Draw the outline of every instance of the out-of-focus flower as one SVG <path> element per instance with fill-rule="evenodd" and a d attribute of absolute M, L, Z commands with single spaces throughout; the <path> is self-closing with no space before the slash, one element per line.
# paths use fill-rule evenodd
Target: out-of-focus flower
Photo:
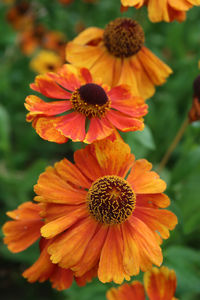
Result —
<path fill-rule="evenodd" d="M 56 72 L 63 64 L 64 63 L 62 59 L 59 55 L 54 52 L 45 50 L 41 50 L 30 62 L 30 68 L 37 73 L 42 74 L 43 74 L 47 72 Z"/>
<path fill-rule="evenodd" d="M 147 106 L 141 97 L 135 97 L 131 92 L 129 87 L 124 85 L 117 86 L 111 89 L 99 81 L 95 81 L 87 69 L 78 69 L 71 65 L 66 64 L 56 73 L 48 73 L 44 75 L 36 76 L 35 83 L 31 84 L 31 88 L 47 97 L 56 100 L 52 102 L 46 102 L 36 96 L 31 95 L 26 98 L 25 106 L 29 112 L 27 116 L 27 121 L 31 122 L 37 133 L 44 139 L 59 143 L 65 143 L 69 138 L 75 141 L 82 141 L 86 143 L 91 143 L 109 136 L 116 128 L 122 131 L 129 131 L 142 130 L 144 126 L 142 117 L 147 113 Z"/>
<path fill-rule="evenodd" d="M 155 85 L 159 85 L 163 84 L 168 76 L 172 73 L 171 69 L 152 53 L 149 49 L 144 46 L 144 33 L 142 27 L 135 21 L 129 18 L 118 18 L 108 24 L 104 30 L 99 28 L 91 27 L 85 30 L 76 37 L 72 42 L 68 42 L 66 49 L 66 57 L 69 62 L 78 67 L 85 67 L 89 69 L 93 76 L 100 77 L 103 81 L 111 86 L 115 86 L 119 84 L 130 84 L 135 95 L 140 95 L 146 99 L 153 95 L 155 91 Z"/>
<path fill-rule="evenodd" d="M 188 115 L 189 119 L 189 122 L 192 123 L 192 122 L 200 120 L 200 75 L 194 80 L 193 89 L 194 90 L 192 106 L 190 110 Z"/>
<path fill-rule="evenodd" d="M 174 297 L 176 289 L 176 275 L 174 271 L 175 270 L 171 270 L 164 266 L 163 265 L 160 269 L 155 267 L 148 271 L 144 275 L 144 286 L 138 281 L 134 281 L 130 284 L 124 284 L 118 288 L 111 288 L 107 293 L 107 300 L 130 300 L 132 299 L 137 300 L 146 300 L 145 294 L 145 290 L 149 300 L 175 300 L 176 298 Z"/>
<path fill-rule="evenodd" d="M 47 32 L 43 25 L 38 24 L 21 33 L 20 34 L 18 38 L 19 40 L 19 44 L 22 52 L 27 55 L 31 55 L 38 47 L 40 47 L 43 43 L 44 38 Z"/>
<path fill-rule="evenodd" d="M 169 22 L 176 20 L 180 22 L 184 21 L 186 18 L 186 13 L 189 9 L 195 5 L 200 7 L 200 0 L 164 0 L 166 1 L 160 0 L 121 0 L 122 7 L 122 11 L 126 8 L 130 7 L 134 7 L 138 9 L 144 6 L 147 6 L 149 19 L 153 22 L 158 22 L 162 21 Z"/>
<path fill-rule="evenodd" d="M 87 281 L 88 283 L 96 274 L 96 270 L 92 270 L 83 276 L 79 278 L 74 278 L 72 271 L 68 269 L 64 269 L 55 264 L 52 263 L 50 259 L 50 255 L 48 254 L 47 249 L 52 242 L 41 238 L 40 230 L 43 225 L 44 227 L 44 222 L 42 218 L 43 210 L 41 205 L 35 204 L 31 202 L 26 202 L 18 207 L 16 210 L 8 212 L 7 215 L 14 220 L 5 223 L 3 227 L 3 231 L 5 236 L 4 243 L 7 244 L 8 248 L 11 252 L 16 253 L 20 252 L 26 249 L 39 239 L 40 239 L 40 251 L 41 253 L 38 259 L 31 267 L 24 271 L 22 275 L 31 283 L 38 281 L 43 282 L 49 279 L 52 284 L 52 287 L 58 290 L 63 290 L 68 288 L 71 286 L 73 279 L 75 279 L 78 285 L 81 286 L 85 285 Z"/>
<path fill-rule="evenodd" d="M 69 4 L 73 2 L 75 0 L 57 0 L 62 4 Z"/>
<path fill-rule="evenodd" d="M 24 30 L 26 29 L 31 28 L 35 18 L 33 12 L 31 8 L 31 4 L 29 2 L 23 1 L 22 2 L 14 4 L 9 10 L 6 17 L 8 22 L 12 25 L 15 30 Z"/>
<path fill-rule="evenodd" d="M 35 200 L 46 205 L 44 217 L 45 224 L 41 229 L 41 236 L 52 241 L 47 250 L 51 257 L 51 261 L 65 269 L 71 269 L 76 277 L 83 276 L 96 268 L 99 280 L 105 283 L 111 281 L 122 283 L 124 279 L 130 280 L 130 276 L 138 274 L 140 269 L 144 271 L 151 268 L 152 264 L 160 265 L 162 261 L 162 252 L 159 245 L 163 239 L 169 238 L 169 230 L 173 229 L 177 222 L 176 216 L 170 211 L 163 209 L 169 205 L 169 199 L 163 192 L 167 186 L 155 172 L 151 171 L 152 165 L 144 159 L 136 160 L 130 152 L 130 147 L 117 137 L 97 142 L 75 152 L 74 157 L 75 165 L 65 159 L 46 169 L 44 173 L 40 175 L 38 182 L 34 189 L 36 194 Z"/>
<path fill-rule="evenodd" d="M 65 59 L 65 49 L 67 41 L 67 40 L 66 36 L 62 33 L 58 31 L 47 31 L 44 36 L 42 42 L 41 47 L 46 49 L 55 51 L 57 53 L 61 56 L 64 62 Z"/>

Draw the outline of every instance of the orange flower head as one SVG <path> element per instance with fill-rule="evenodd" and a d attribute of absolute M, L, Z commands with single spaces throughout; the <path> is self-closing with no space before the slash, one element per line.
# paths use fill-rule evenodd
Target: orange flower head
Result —
<path fill-rule="evenodd" d="M 62 33 L 58 31 L 47 31 L 43 38 L 41 47 L 50 50 L 52 50 L 59 54 L 63 61 L 65 61 L 65 54 L 66 40 L 67 42 L 66 36 Z"/>
<path fill-rule="evenodd" d="M 193 86 L 193 90 L 194 90 L 192 106 L 190 110 L 188 115 L 189 119 L 189 122 L 192 123 L 192 122 L 200 120 L 200 74 L 194 81 Z"/>
<path fill-rule="evenodd" d="M 23 30 L 28 28 L 32 25 L 34 21 L 34 17 L 33 12 L 32 12 L 30 3 L 25 1 L 22 1 L 22 2 L 14 4 L 10 9 L 8 12 L 6 17 L 7 17 L 8 22 L 12 25 L 15 30 Z"/>
<path fill-rule="evenodd" d="M 148 271 L 144 275 L 144 286 L 138 281 L 134 281 L 130 284 L 124 284 L 118 288 L 112 288 L 108 291 L 106 296 L 108 300 L 128 300 L 132 299 L 137 300 L 146 300 L 145 294 L 145 290 L 149 300 L 175 300 L 176 298 L 174 297 L 176 288 L 176 276 L 174 270 L 171 270 L 164 266 L 163 265 L 160 269 L 155 267 Z"/>
<path fill-rule="evenodd" d="M 52 72 L 56 72 L 63 64 L 62 58 L 57 54 L 54 52 L 45 50 L 41 50 L 30 62 L 30 68 L 37 73 L 42 74 L 52 71 Z"/>
<path fill-rule="evenodd" d="M 111 139 L 102 140 L 89 145 L 84 149 L 76 151 L 74 155 L 74 164 L 65 159 L 57 163 L 52 167 L 48 167 L 45 172 L 41 174 L 37 183 L 34 188 L 36 195 L 35 200 L 45 206 L 43 216 L 45 225 L 41 229 L 41 235 L 50 242 L 47 248 L 51 262 L 64 269 L 70 269 L 80 283 L 85 276 L 97 276 L 102 283 L 113 281 L 120 284 L 125 279 L 130 281 L 130 276 L 138 274 L 140 270 L 145 271 L 151 268 L 152 264 L 160 265 L 162 261 L 162 252 L 160 246 L 161 240 L 169 237 L 169 231 L 175 227 L 177 219 L 173 213 L 165 209 L 169 204 L 169 199 L 163 192 L 167 186 L 155 172 L 151 171 L 152 165 L 144 159 L 136 160 L 130 152 L 130 147 L 119 138 L 113 135 Z"/>
<path fill-rule="evenodd" d="M 122 85 L 110 89 L 107 85 L 103 84 L 98 80 L 94 81 L 88 69 L 78 69 L 70 65 L 65 64 L 57 73 L 49 73 L 37 76 L 34 84 L 31 84 L 31 88 L 49 98 L 53 98 L 57 101 L 47 103 L 38 97 L 32 95 L 27 97 L 25 106 L 29 112 L 27 116 L 27 121 L 31 122 L 37 133 L 44 139 L 59 143 L 65 143 L 69 138 L 75 141 L 82 141 L 86 143 L 91 143 L 109 136 L 116 128 L 122 131 L 129 131 L 142 130 L 144 125 L 142 117 L 147 113 L 147 106 L 142 98 L 138 96 L 134 96 L 128 86 Z"/>
<path fill-rule="evenodd" d="M 47 31 L 43 26 L 44 25 L 37 24 L 39 25 L 36 25 L 23 31 L 19 36 L 19 45 L 22 52 L 26 55 L 31 55 L 37 48 L 42 46 L 43 45 L 43 41 Z"/>
<path fill-rule="evenodd" d="M 160 85 L 164 83 L 172 70 L 144 46 L 144 33 L 142 27 L 135 21 L 129 18 L 117 18 L 106 26 L 105 30 L 93 27 L 88 28 L 79 34 L 73 41 L 68 43 L 66 49 L 66 57 L 69 62 L 78 67 L 85 67 L 89 69 L 92 75 L 96 78 L 100 77 L 107 84 L 112 87 L 113 87 L 119 84 L 126 84 L 130 85 L 134 94 L 139 95 L 146 99 L 153 95 L 155 91 L 155 85 Z"/>
<path fill-rule="evenodd" d="M 121 10 L 123 11 L 127 9 L 129 7 L 134 7 L 138 9 L 144 6 L 147 6 L 149 19 L 153 22 L 162 22 L 160 21 L 171 22 L 175 20 L 176 20 L 180 22 L 184 21 L 186 18 L 186 12 L 195 5 L 200 7 L 200 0 L 164 0 L 166 1 L 160 0 L 121 0 L 122 7 Z"/>

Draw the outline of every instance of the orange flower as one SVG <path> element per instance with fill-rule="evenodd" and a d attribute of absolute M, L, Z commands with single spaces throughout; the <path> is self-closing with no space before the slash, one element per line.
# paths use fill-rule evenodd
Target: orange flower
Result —
<path fill-rule="evenodd" d="M 111 288 L 107 293 L 107 300 L 128 300 L 132 299 L 137 300 L 145 300 L 145 290 L 150 300 L 175 300 L 174 296 L 176 288 L 176 276 L 174 270 L 169 270 L 167 267 L 163 266 L 159 269 L 154 267 L 152 270 L 148 271 L 144 274 L 144 287 L 139 281 L 134 281 L 130 284 L 125 284 L 117 288 Z"/>
<path fill-rule="evenodd" d="M 37 76 L 34 84 L 31 84 L 31 88 L 49 98 L 53 98 L 57 101 L 47 103 L 36 96 L 31 95 L 26 98 L 25 106 L 29 112 L 27 116 L 27 121 L 31 122 L 37 133 L 44 139 L 59 143 L 65 143 L 69 138 L 75 141 L 82 141 L 86 143 L 92 143 L 93 141 L 102 139 L 110 135 L 116 128 L 122 131 L 129 131 L 142 130 L 144 125 L 142 117 L 147 113 L 147 107 L 142 98 L 133 96 L 130 92 L 128 87 L 124 85 L 118 86 L 111 89 L 97 81 L 93 81 L 91 74 L 87 69 L 78 69 L 70 65 L 64 65 L 58 73 L 49 73 Z M 56 99 L 64 99 L 59 101 Z"/>
<path fill-rule="evenodd" d="M 43 26 L 44 25 L 37 24 L 39 25 L 34 26 L 31 28 L 24 30 L 19 36 L 19 43 L 21 51 L 26 55 L 31 55 L 36 49 L 42 45 L 43 41 L 47 31 Z"/>
<path fill-rule="evenodd" d="M 43 38 L 42 42 L 41 47 L 50 50 L 52 50 L 59 54 L 61 58 L 65 61 L 65 54 L 66 40 L 67 42 L 66 36 L 62 33 L 58 31 L 47 31 Z"/>
<path fill-rule="evenodd" d="M 49 254 L 47 253 L 47 249 L 51 242 L 41 238 L 40 230 L 44 223 L 41 216 L 44 212 L 43 211 L 42 206 L 28 202 L 19 206 L 18 209 L 7 213 L 7 215 L 14 220 L 6 222 L 2 229 L 5 236 L 4 243 L 8 245 L 8 249 L 12 252 L 16 253 L 25 250 L 40 238 L 40 249 L 41 253 L 39 258 L 31 267 L 24 271 L 23 275 L 28 281 L 32 283 L 36 281 L 42 282 L 49 279 L 52 284 L 52 287 L 58 290 L 68 289 L 71 285 L 74 278 L 78 284 L 80 286 L 84 285 L 88 282 L 96 275 L 96 270 L 94 269 L 87 273 L 83 276 L 75 279 L 71 270 L 61 268 L 57 265 L 51 262 Z"/>
<path fill-rule="evenodd" d="M 144 33 L 142 27 L 135 21 L 129 18 L 118 18 L 107 25 L 105 30 L 95 27 L 91 27 L 85 30 L 76 37 L 73 41 L 68 43 L 66 49 L 66 57 L 69 62 L 78 67 L 85 67 L 89 69 L 93 76 L 100 77 L 104 82 L 113 87 L 119 84 L 129 84 L 132 88 L 134 95 L 140 95 L 146 99 L 153 95 L 155 91 L 155 85 L 160 85 L 164 83 L 172 70 L 153 54 L 149 49 L 144 46 Z"/>
<path fill-rule="evenodd" d="M 63 65 L 63 61 L 61 57 L 57 54 L 54 52 L 46 50 L 41 50 L 30 62 L 30 68 L 34 71 L 40 74 L 43 74 L 50 71 L 55 72 Z"/>
<path fill-rule="evenodd" d="M 113 281 L 117 283 L 122 283 L 124 279 L 130 280 L 130 276 L 138 274 L 140 270 L 145 271 L 155 264 L 159 266 L 162 262 L 162 252 L 159 245 L 163 239 L 169 238 L 169 230 L 173 229 L 177 222 L 176 216 L 171 212 L 162 208 L 167 207 L 170 202 L 168 198 L 163 192 L 167 186 L 155 172 L 151 171 L 152 165 L 144 159 L 135 161 L 134 156 L 130 152 L 129 147 L 120 138 L 103 140 L 87 146 L 86 148 L 75 152 L 74 157 L 75 164 L 71 163 L 66 159 L 56 163 L 54 167 L 48 167 L 44 173 L 40 175 L 38 182 L 34 189 L 37 195 L 34 200 L 45 205 L 44 214 L 45 225 L 41 229 L 41 235 L 49 241 L 48 251 L 52 263 L 57 264 L 62 268 L 72 270 L 75 277 L 82 277 L 96 269 L 99 280 L 103 283 Z"/>
<path fill-rule="evenodd" d="M 29 27 L 32 26 L 32 25 L 34 21 L 34 17 L 33 12 L 32 12 L 30 3 L 29 3 L 25 1 L 21 1 L 20 3 L 17 3 L 12 6 L 9 10 L 6 17 L 8 22 L 12 25 L 14 29 L 19 30 L 24 30 L 24 29 Z"/>
<path fill-rule="evenodd" d="M 134 7 L 138 9 L 145 5 L 148 7 L 148 15 L 151 22 L 158 22 L 162 21 L 169 22 L 176 20 L 180 22 L 184 21 L 186 18 L 186 13 L 189 9 L 195 5 L 198 6 L 200 5 L 200 0 L 164 0 L 166 1 L 160 0 L 121 0 L 122 8 L 122 9 L 130 7 Z"/>

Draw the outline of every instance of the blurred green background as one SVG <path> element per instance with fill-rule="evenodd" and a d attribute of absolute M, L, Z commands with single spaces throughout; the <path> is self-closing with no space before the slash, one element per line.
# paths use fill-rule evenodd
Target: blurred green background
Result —
<path fill-rule="evenodd" d="M 83 145 L 76 143 L 69 142 L 63 145 L 59 145 L 42 140 L 25 120 L 24 98 L 31 93 L 29 85 L 34 79 L 35 75 L 29 68 L 30 57 L 23 56 L 16 41 L 17 33 L 6 20 L 6 14 L 10 6 L 0 1 L 0 191 L 1 225 L 8 219 L 5 214 L 6 211 L 15 209 L 18 205 L 33 198 L 33 186 L 36 182 L 39 175 L 47 165 L 52 164 L 65 156 L 72 161 L 74 151 Z M 193 93 L 192 87 L 194 78 L 199 74 L 198 61 L 200 57 L 200 7 L 195 7 L 188 12 L 186 22 L 180 24 L 176 22 L 169 24 L 165 23 L 151 24 L 147 18 L 146 7 L 139 11 L 131 9 L 123 15 L 132 17 L 140 22 L 146 32 L 146 46 L 172 67 L 174 72 L 164 85 L 158 88 L 155 95 L 148 101 L 149 107 L 149 114 L 145 117 L 146 127 L 143 132 L 123 134 L 124 139 L 131 147 L 137 158 L 146 158 L 152 162 L 156 168 L 177 131 L 184 120 L 191 105 Z M 168 186 L 167 193 L 170 197 L 172 203 L 170 209 L 175 212 L 179 220 L 179 224 L 172 233 L 170 239 L 163 243 L 164 264 L 175 269 L 178 278 L 177 297 L 184 300 L 200 300 L 200 131 L 200 122 L 195 122 L 187 128 L 183 138 L 173 153 L 166 167 L 161 173 L 161 177 L 167 181 Z M 31 265 L 38 258 L 38 246 L 35 245 L 26 251 L 18 254 L 11 254 L 1 241 L 0 248 L 0 279 L 1 299 L 57 299 L 76 300 L 105 299 L 105 292 L 113 283 L 105 285 L 96 280 L 84 287 L 80 288 L 75 284 L 68 290 L 61 292 L 54 291 L 48 282 L 31 284 L 21 277 L 23 270 Z M 57 0 L 33 0 L 33 4 L 37 7 L 37 21 L 52 30 L 57 30 L 66 34 L 69 40 L 75 37 L 77 25 L 104 27 L 110 20 L 120 16 L 120 0 L 100 0 L 92 4 L 86 3 L 81 0 L 75 0 L 71 5 L 61 5 Z"/>

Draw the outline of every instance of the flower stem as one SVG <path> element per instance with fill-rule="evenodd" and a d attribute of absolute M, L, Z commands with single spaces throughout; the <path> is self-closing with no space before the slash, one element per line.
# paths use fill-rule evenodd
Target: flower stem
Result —
<path fill-rule="evenodd" d="M 174 139 L 166 152 L 161 161 L 157 169 L 157 172 L 161 172 L 163 168 L 164 168 L 168 161 L 172 153 L 181 139 L 189 123 L 188 115 L 183 122 Z"/>

